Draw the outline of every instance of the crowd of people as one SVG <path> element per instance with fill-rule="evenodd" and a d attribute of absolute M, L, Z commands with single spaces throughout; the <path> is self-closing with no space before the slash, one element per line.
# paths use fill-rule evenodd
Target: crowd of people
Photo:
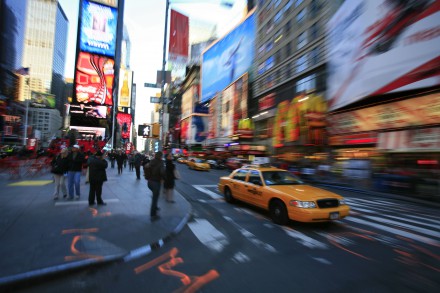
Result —
<path fill-rule="evenodd" d="M 105 152 L 98 150 L 92 153 L 88 152 L 84 153 L 79 145 L 75 144 L 70 148 L 66 147 L 62 149 L 60 153 L 54 157 L 51 163 L 52 168 L 51 172 L 54 178 L 54 188 L 53 199 L 58 200 L 62 195 L 65 200 L 81 199 L 80 185 L 81 175 L 83 170 L 87 170 L 85 181 L 89 186 L 89 191 L 88 200 L 89 206 L 100 205 L 106 205 L 102 197 L 102 187 L 107 178 L 106 168 L 118 168 L 118 175 L 121 175 L 128 164 L 130 173 L 135 170 L 136 180 L 141 180 L 141 169 L 149 168 L 151 175 L 148 179 L 148 187 L 152 193 L 152 200 L 150 210 L 150 215 L 151 221 L 155 221 L 159 219 L 158 210 L 158 201 L 162 188 L 167 203 L 175 203 L 174 198 L 174 194 L 175 180 L 181 176 L 178 173 L 171 154 L 166 155 L 164 163 L 162 152 L 157 152 L 151 160 L 149 156 L 135 150 L 128 154 L 122 150 L 112 150 L 109 152 Z"/>

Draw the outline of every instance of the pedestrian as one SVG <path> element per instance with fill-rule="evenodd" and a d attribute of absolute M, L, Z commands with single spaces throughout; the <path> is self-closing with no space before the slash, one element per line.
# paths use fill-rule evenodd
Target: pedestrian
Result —
<path fill-rule="evenodd" d="M 157 213 L 158 209 L 158 199 L 160 194 L 161 184 L 162 180 L 163 182 L 165 172 L 164 167 L 162 160 L 163 154 L 160 150 L 155 154 L 154 159 L 147 163 L 146 168 L 150 168 L 151 172 L 151 176 L 148 180 L 148 187 L 152 192 L 152 201 L 150 211 L 150 215 L 151 221 L 154 221 L 160 219 L 160 217 Z"/>
<path fill-rule="evenodd" d="M 136 151 L 135 150 L 134 159 L 134 166 L 136 173 L 136 179 L 139 180 L 140 180 L 140 167 L 142 163 L 143 159 L 143 158 L 142 154 Z"/>
<path fill-rule="evenodd" d="M 102 199 L 102 188 L 103 184 L 107 179 L 106 170 L 108 166 L 108 162 L 106 160 L 107 154 L 103 154 L 101 151 L 97 151 L 94 155 L 90 156 L 87 163 L 89 168 L 89 183 L 90 185 L 88 202 L 89 200 L 89 206 L 93 206 L 95 203 L 95 198 L 98 205 L 107 205 Z"/>
<path fill-rule="evenodd" d="M 128 155 L 130 156 L 128 158 L 129 164 L 129 171 L 133 171 L 134 169 L 135 154 L 133 153 L 132 153 Z"/>
<path fill-rule="evenodd" d="M 116 154 L 113 148 L 108 156 L 110 160 L 111 164 L 111 168 L 114 168 L 115 164 L 116 156 Z"/>
<path fill-rule="evenodd" d="M 68 153 L 68 148 L 63 148 L 59 154 L 52 159 L 51 165 L 52 167 L 51 172 L 54 176 L 55 188 L 53 196 L 53 200 L 58 200 L 60 191 L 62 192 L 63 198 L 67 198 L 67 190 L 65 182 L 65 176 L 68 171 L 68 161 L 67 157 Z"/>
<path fill-rule="evenodd" d="M 176 175 L 177 170 L 175 165 L 173 162 L 173 158 L 171 154 L 166 155 L 165 173 L 165 177 L 163 186 L 164 188 L 164 192 L 165 198 L 168 203 L 175 203 L 174 199 L 174 195 L 175 179 L 178 179 Z"/>
<path fill-rule="evenodd" d="M 68 184 L 69 198 L 71 201 L 74 197 L 74 190 L 76 193 L 76 198 L 79 199 L 80 197 L 80 182 L 82 167 L 84 160 L 84 155 L 81 153 L 79 145 L 74 145 L 71 150 L 71 151 L 68 155 Z"/>
<path fill-rule="evenodd" d="M 124 153 L 120 150 L 119 150 L 116 155 L 116 159 L 118 171 L 118 174 L 122 174 L 124 161 L 125 161 L 126 157 L 125 153 Z"/>

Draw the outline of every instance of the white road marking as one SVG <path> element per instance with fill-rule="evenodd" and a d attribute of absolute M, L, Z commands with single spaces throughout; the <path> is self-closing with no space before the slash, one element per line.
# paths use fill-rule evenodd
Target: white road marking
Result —
<path fill-rule="evenodd" d="M 223 198 L 223 196 L 209 190 L 208 188 L 215 188 L 218 186 L 216 185 L 194 185 L 192 186 L 201 192 L 202 192 L 206 194 L 214 199 L 219 199 Z"/>
<path fill-rule="evenodd" d="M 237 252 L 232 258 L 233 261 L 237 263 L 242 263 L 249 262 L 250 260 L 250 258 L 248 256 L 241 252 Z"/>
<path fill-rule="evenodd" d="M 380 217 L 370 216 L 366 216 L 365 218 L 374 220 L 379 222 L 388 224 L 400 227 L 406 228 L 410 230 L 422 233 L 433 237 L 440 238 L 440 233 L 435 231 L 430 230 L 423 228 L 417 227 L 412 225 L 404 224 L 402 221 L 407 220 L 404 218 L 400 218 L 401 221 L 398 221 L 389 220 L 383 217 L 379 218 Z M 424 224 L 422 223 L 418 223 L 422 225 Z"/>
<path fill-rule="evenodd" d="M 59 201 L 55 203 L 55 206 L 60 206 L 77 205 L 88 205 L 88 200 L 77 200 L 73 199 L 75 200 L 63 201 Z M 106 199 L 105 202 L 108 203 L 115 202 L 119 202 L 119 199 Z"/>
<path fill-rule="evenodd" d="M 304 234 L 287 227 L 282 227 L 282 229 L 286 232 L 288 236 L 292 237 L 298 240 L 299 243 L 309 248 L 313 249 L 317 248 L 318 249 L 328 249 L 328 247 L 326 244 L 307 236 Z"/>
<path fill-rule="evenodd" d="M 226 236 L 215 228 L 212 224 L 208 221 L 204 219 L 196 219 L 192 222 L 188 223 L 188 225 L 192 231 L 199 240 L 202 243 L 206 246 L 211 250 L 217 252 L 221 252 L 225 246 L 229 244 L 229 242 Z"/>
<path fill-rule="evenodd" d="M 312 258 L 319 262 L 323 264 L 329 265 L 333 264 L 331 262 L 323 258 L 313 257 Z"/>

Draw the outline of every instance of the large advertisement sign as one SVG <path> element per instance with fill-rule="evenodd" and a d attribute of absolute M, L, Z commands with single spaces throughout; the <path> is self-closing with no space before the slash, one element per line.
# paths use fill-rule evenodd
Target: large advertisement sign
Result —
<path fill-rule="evenodd" d="M 208 116 L 203 116 L 195 115 L 191 117 L 190 122 L 191 120 L 191 125 L 188 130 L 187 138 L 188 138 L 186 143 L 189 145 L 198 144 L 199 144 L 206 140 L 207 136 L 208 136 L 209 118 Z"/>
<path fill-rule="evenodd" d="M 233 132 L 234 121 L 233 120 L 233 106 L 235 87 L 231 86 L 224 90 L 222 95 L 221 118 L 220 134 L 219 137 L 227 137 L 232 136 Z"/>
<path fill-rule="evenodd" d="M 76 99 L 77 103 L 93 103 L 105 105 L 113 105 L 112 95 L 113 91 L 114 67 L 114 60 L 110 58 L 103 56 L 80 52 L 76 69 Z"/>
<path fill-rule="evenodd" d="M 84 139 L 104 138 L 106 136 L 105 133 L 106 133 L 105 128 L 97 127 L 76 126 L 75 126 L 70 126 L 70 129 L 74 129 L 78 131 L 79 135 L 80 135 L 79 138 Z"/>
<path fill-rule="evenodd" d="M 232 85 L 235 87 L 234 93 L 233 104 L 233 131 L 234 135 L 241 134 L 248 137 L 249 135 L 249 131 L 248 126 L 245 122 L 248 117 L 248 77 L 247 73 L 246 73 Z"/>
<path fill-rule="evenodd" d="M 130 114 L 126 113 L 117 113 L 116 117 L 121 133 L 121 138 L 124 139 L 129 139 L 131 130 L 132 118 Z"/>
<path fill-rule="evenodd" d="M 328 23 L 329 72 L 328 83 L 328 89 L 330 110 L 337 109 L 359 100 L 365 97 L 440 85 L 439 71 L 440 61 L 440 0 L 400 1 L 379 0 L 375 1 L 361 0 L 359 1 L 346 1 Z"/>
<path fill-rule="evenodd" d="M 171 10 L 170 25 L 169 55 L 169 59 L 174 61 L 176 60 L 183 61 L 188 59 L 189 41 L 189 18 L 186 16 L 174 10 Z"/>
<path fill-rule="evenodd" d="M 49 108 L 54 109 L 56 106 L 56 100 L 54 95 L 45 93 L 41 93 L 32 91 L 31 93 L 31 97 L 30 106 L 36 108 Z"/>
<path fill-rule="evenodd" d="M 438 124 L 440 120 L 440 94 L 433 94 L 431 95 L 384 104 L 343 113 L 330 115 L 328 118 L 330 125 L 328 128 L 329 134 L 341 134 L 370 131 L 374 130 L 403 128 L 412 126 L 433 125 Z"/>
<path fill-rule="evenodd" d="M 120 68 L 119 87 L 119 93 L 118 106 L 121 107 L 130 107 L 131 105 L 132 83 L 132 78 L 133 74 L 131 70 Z"/>
<path fill-rule="evenodd" d="M 202 95 L 201 102 L 203 103 L 208 101 L 236 80 L 246 72 L 250 71 L 251 66 L 254 58 L 255 38 L 256 34 L 256 17 L 253 13 L 233 30 L 206 50 L 202 56 Z"/>
<path fill-rule="evenodd" d="M 89 105 L 81 103 L 82 104 L 71 104 L 69 108 L 69 111 L 72 116 L 78 116 L 91 117 L 96 118 L 103 119 L 107 118 L 107 113 L 110 109 L 106 106 L 98 105 Z"/>
<path fill-rule="evenodd" d="M 83 51 L 114 57 L 116 46 L 117 22 L 118 9 L 91 2 L 87 0 L 82 0 L 82 12 L 80 34 L 80 49 Z"/>

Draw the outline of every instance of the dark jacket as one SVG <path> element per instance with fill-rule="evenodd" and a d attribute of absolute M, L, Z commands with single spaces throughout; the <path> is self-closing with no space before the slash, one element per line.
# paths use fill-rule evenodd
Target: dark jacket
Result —
<path fill-rule="evenodd" d="M 116 160 L 118 165 L 122 165 L 123 163 L 127 158 L 127 157 L 125 153 L 121 153 L 119 154 L 120 153 L 116 154 Z"/>
<path fill-rule="evenodd" d="M 62 158 L 61 154 L 58 154 L 57 156 L 53 158 L 51 164 L 52 168 L 51 173 L 61 175 L 67 172 L 69 163 L 67 157 L 63 158 Z"/>
<path fill-rule="evenodd" d="M 152 170 L 152 175 L 150 180 L 159 182 L 164 179 L 165 173 L 165 169 L 162 160 L 154 158 L 154 159 L 149 162 L 151 163 L 149 163 Z"/>
<path fill-rule="evenodd" d="M 143 160 L 143 156 L 139 153 L 137 153 L 134 157 L 134 163 L 135 167 L 140 167 Z"/>
<path fill-rule="evenodd" d="M 99 183 L 103 183 L 101 182 L 107 181 L 106 170 L 108 166 L 108 164 L 106 160 L 99 157 L 94 156 L 90 156 L 87 163 L 88 163 L 89 171 L 89 180 L 90 184 Z"/>
<path fill-rule="evenodd" d="M 82 153 L 78 152 L 77 152 L 75 157 L 73 156 L 73 152 L 72 152 L 67 156 L 68 160 L 68 171 L 73 171 L 78 172 L 82 171 L 82 166 L 84 162 L 84 156 Z"/>
<path fill-rule="evenodd" d="M 176 167 L 172 161 L 173 160 L 166 160 L 165 171 L 164 188 L 166 189 L 170 189 L 174 188 L 175 184 L 175 176 L 174 171 Z"/>

